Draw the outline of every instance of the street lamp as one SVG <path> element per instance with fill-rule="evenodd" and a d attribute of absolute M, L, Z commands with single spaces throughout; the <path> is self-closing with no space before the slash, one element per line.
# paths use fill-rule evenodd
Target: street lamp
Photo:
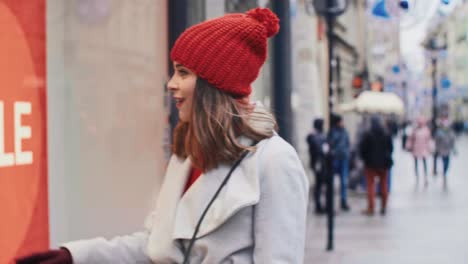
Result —
<path fill-rule="evenodd" d="M 430 52 L 431 57 L 432 71 L 431 76 L 432 74 L 432 113 L 431 128 L 433 136 L 435 135 L 437 127 L 437 123 L 436 122 L 438 114 L 437 103 L 438 92 L 437 91 L 437 65 L 439 53 L 447 49 L 447 36 L 448 35 L 444 34 L 444 42 L 442 45 L 438 45 L 437 40 L 437 31 L 424 45 L 426 50 Z M 433 158 L 433 169 L 435 174 L 436 169 L 437 159 L 437 153 L 434 153 Z"/>
<path fill-rule="evenodd" d="M 331 123 L 333 112 L 333 69 L 333 65 L 334 60 L 333 56 L 334 36 L 333 29 L 336 18 L 337 17 L 345 12 L 348 6 L 348 0 L 312 0 L 312 3 L 317 14 L 325 18 L 327 25 L 328 51 L 328 72 L 329 76 L 328 83 L 329 98 L 328 102 L 329 110 L 329 120 Z M 327 182 L 326 187 L 327 221 L 328 232 L 327 249 L 329 251 L 333 250 L 334 244 L 334 237 L 333 233 L 334 227 L 334 208 L 333 177 L 334 179 L 332 163 L 333 165 L 333 158 L 329 153 L 327 156 L 326 168 Z M 329 127 L 328 134 L 331 130 L 331 126 Z"/>
<path fill-rule="evenodd" d="M 444 35 L 444 43 L 441 45 L 437 45 L 437 40 L 436 36 L 431 37 L 427 43 L 426 43 L 425 47 L 431 54 L 432 74 L 431 72 L 432 78 L 432 118 L 431 123 L 432 127 L 432 131 L 434 134 L 437 127 L 436 123 L 437 115 L 437 98 L 438 94 L 437 89 L 437 71 L 438 53 L 447 49 L 446 35 Z"/>

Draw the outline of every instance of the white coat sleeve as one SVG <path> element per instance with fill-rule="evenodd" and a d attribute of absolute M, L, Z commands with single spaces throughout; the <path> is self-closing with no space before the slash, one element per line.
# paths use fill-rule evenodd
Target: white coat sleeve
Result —
<path fill-rule="evenodd" d="M 304 264 L 304 258 L 307 210 L 308 198 L 308 181 L 302 165 L 296 152 L 291 146 L 281 139 L 277 144 L 267 146 L 263 152 L 264 159 L 261 159 L 258 164 L 262 173 L 260 180 L 261 195 L 259 203 L 255 206 L 254 219 L 254 238 L 255 242 L 254 255 L 254 263 L 287 264 Z"/>
<path fill-rule="evenodd" d="M 139 232 L 129 235 L 116 237 L 110 240 L 107 240 L 101 237 L 87 240 L 80 240 L 67 243 L 61 246 L 68 249 L 71 253 L 73 260 L 73 264 L 151 264 L 152 262 L 145 251 L 149 234 L 148 232 Z"/>

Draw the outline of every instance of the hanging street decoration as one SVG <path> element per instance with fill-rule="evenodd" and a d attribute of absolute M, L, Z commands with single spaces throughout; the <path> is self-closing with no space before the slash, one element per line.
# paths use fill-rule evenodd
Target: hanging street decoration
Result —
<path fill-rule="evenodd" d="M 450 88 L 451 86 L 451 82 L 446 76 L 442 78 L 441 79 L 440 84 L 442 88 L 446 90 Z"/>
<path fill-rule="evenodd" d="M 377 17 L 385 19 L 390 19 L 390 16 L 386 8 L 385 0 L 379 0 L 374 6 L 372 9 L 372 14 Z"/>
<path fill-rule="evenodd" d="M 400 0 L 399 4 L 402 9 L 404 10 L 408 10 L 409 8 L 409 4 L 408 0 Z"/>

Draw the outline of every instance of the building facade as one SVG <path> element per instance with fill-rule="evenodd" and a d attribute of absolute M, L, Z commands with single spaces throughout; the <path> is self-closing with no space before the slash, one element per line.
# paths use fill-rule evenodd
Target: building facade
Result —
<path fill-rule="evenodd" d="M 430 46 L 432 41 L 433 46 L 444 48 L 437 51 L 428 52 L 425 73 L 425 86 L 430 87 L 436 86 L 437 98 L 436 105 L 439 111 L 439 115 L 448 115 L 453 120 L 468 120 L 468 79 L 466 75 L 468 68 L 468 1 L 462 1 L 450 15 L 442 18 L 430 29 L 424 42 L 425 46 Z M 435 70 L 435 81 L 432 75 Z"/>

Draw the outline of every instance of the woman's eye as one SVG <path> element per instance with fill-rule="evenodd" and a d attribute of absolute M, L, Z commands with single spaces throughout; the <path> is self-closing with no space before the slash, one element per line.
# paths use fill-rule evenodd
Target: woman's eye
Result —
<path fill-rule="evenodd" d="M 178 71 L 179 75 L 184 76 L 189 74 L 189 72 L 188 71 L 183 69 L 179 69 Z"/>

